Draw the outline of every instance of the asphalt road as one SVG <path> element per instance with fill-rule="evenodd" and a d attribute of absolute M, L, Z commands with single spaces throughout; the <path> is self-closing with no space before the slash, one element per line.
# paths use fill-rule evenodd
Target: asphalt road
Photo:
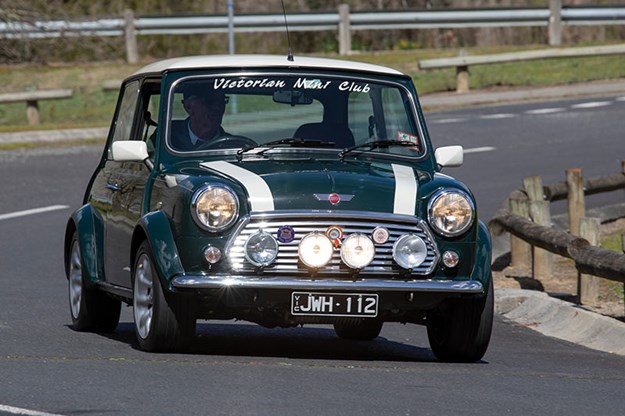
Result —
<path fill-rule="evenodd" d="M 394 324 L 384 326 L 381 337 L 372 343 L 338 340 L 330 327 L 316 326 L 285 330 L 270 330 L 246 323 L 200 322 L 198 339 L 189 354 L 148 354 L 136 350 L 130 309 L 125 307 L 119 329 L 113 336 L 73 332 L 68 326 L 70 321 L 62 257 L 63 230 L 70 211 L 80 204 L 82 193 L 101 152 L 92 146 L 46 150 L 0 152 L 0 266 L 0 414 L 37 414 L 152 415 L 193 414 L 230 415 L 248 414 L 271 415 L 365 414 L 402 415 L 621 415 L 625 393 L 625 357 L 601 353 L 544 336 L 496 318 L 492 343 L 481 364 L 448 364 L 436 362 L 428 346 L 424 328 Z M 492 216 L 505 197 L 527 175 L 543 175 L 546 183 L 563 180 L 566 167 L 582 167 L 589 177 L 617 172 L 625 155 L 624 125 L 625 101 L 616 97 L 606 98 L 497 107 L 427 114 L 430 132 L 437 146 L 459 143 L 469 150 L 462 168 L 445 171 L 468 182 L 476 194 L 482 219 Z M 17 216 L 26 209 L 57 207 L 37 214 Z"/>

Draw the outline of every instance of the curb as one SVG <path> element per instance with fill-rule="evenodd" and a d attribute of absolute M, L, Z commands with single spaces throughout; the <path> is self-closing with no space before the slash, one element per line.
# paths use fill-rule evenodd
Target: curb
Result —
<path fill-rule="evenodd" d="M 554 298 L 543 292 L 520 289 L 495 289 L 495 311 L 506 319 L 539 332 L 547 336 L 553 337 L 590 348 L 596 350 L 625 356 L 625 323 L 584 309 L 576 305 Z"/>
<path fill-rule="evenodd" d="M 44 130 L 40 131 L 27 131 L 11 133 L 0 133 L 0 144 L 35 143 L 52 143 L 64 141 L 76 141 L 94 139 L 102 139 L 107 137 L 109 128 L 85 128 L 83 129 Z"/>

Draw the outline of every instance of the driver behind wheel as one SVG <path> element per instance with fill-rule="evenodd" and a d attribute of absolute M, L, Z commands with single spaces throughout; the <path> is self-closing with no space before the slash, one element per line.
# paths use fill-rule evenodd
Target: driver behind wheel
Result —
<path fill-rule="evenodd" d="M 172 122 L 171 146 L 176 150 L 183 151 L 190 151 L 202 149 L 209 147 L 211 142 L 223 136 L 228 135 L 221 126 L 222 121 L 228 99 L 222 92 L 216 91 L 205 84 L 190 84 L 184 88 L 182 104 L 188 116 L 185 120 Z"/>

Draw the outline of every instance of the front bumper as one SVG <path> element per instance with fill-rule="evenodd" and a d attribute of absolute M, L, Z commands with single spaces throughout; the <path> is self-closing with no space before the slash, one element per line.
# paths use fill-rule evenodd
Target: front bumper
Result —
<path fill-rule="evenodd" d="M 276 277 L 266 277 L 260 278 L 244 276 L 217 276 L 183 275 L 172 279 L 172 286 L 177 289 L 184 290 L 239 288 L 250 289 L 285 289 L 314 291 L 321 290 L 344 291 L 355 291 L 389 292 L 398 291 L 458 294 L 481 294 L 485 292 L 482 282 L 475 280 L 458 281 L 454 280 L 439 280 L 423 279 L 405 280 L 371 279 L 346 280 L 330 279 L 311 279 Z"/>

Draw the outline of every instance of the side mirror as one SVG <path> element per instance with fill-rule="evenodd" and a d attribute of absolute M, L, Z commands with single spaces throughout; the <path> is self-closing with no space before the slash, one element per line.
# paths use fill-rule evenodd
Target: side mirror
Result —
<path fill-rule="evenodd" d="M 447 146 L 436 149 L 435 154 L 435 158 L 439 166 L 444 167 L 460 167 L 463 163 L 463 147 L 458 145 L 452 146 Z"/>
<path fill-rule="evenodd" d="M 129 161 L 142 162 L 149 158 L 146 142 L 140 141 L 117 141 L 112 143 L 112 151 L 111 155 L 113 160 L 119 162 L 125 162 Z"/>

